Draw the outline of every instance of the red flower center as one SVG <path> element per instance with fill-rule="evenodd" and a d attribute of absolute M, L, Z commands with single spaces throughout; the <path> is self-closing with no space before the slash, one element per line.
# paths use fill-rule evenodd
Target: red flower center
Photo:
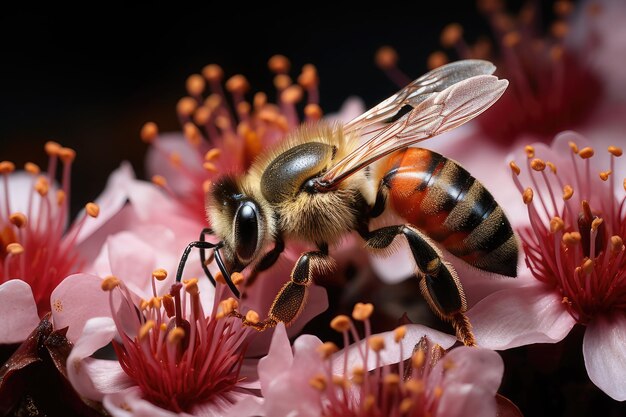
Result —
<path fill-rule="evenodd" d="M 229 299 L 221 303 L 222 311 L 218 313 L 217 302 L 213 307 L 211 314 L 207 316 L 203 310 L 196 279 L 188 280 L 186 284 L 176 283 L 171 287 L 170 293 L 161 297 L 156 296 L 135 306 L 126 287 L 114 277 L 109 277 L 102 283 L 105 290 L 119 288 L 123 298 L 122 307 L 116 313 L 113 302 L 113 290 L 110 294 L 112 312 L 121 340 L 113 342 L 121 367 L 140 388 L 145 399 L 160 407 L 176 412 L 191 412 L 195 406 L 214 401 L 234 402 L 231 397 L 240 379 L 239 373 L 245 351 L 244 340 L 251 330 L 242 326 L 240 321 L 226 316 L 233 307 L 234 299 Z M 166 275 L 163 270 L 156 270 L 153 278 L 164 279 Z M 135 324 L 127 322 L 135 320 Z"/>
<path fill-rule="evenodd" d="M 580 149 L 570 141 L 571 157 L 571 166 L 561 166 L 560 170 L 566 170 L 565 175 L 557 174 L 557 168 L 554 164 L 535 158 L 533 147 L 527 147 L 528 157 L 528 168 L 533 186 L 524 189 L 517 176 L 519 169 L 513 162 L 514 179 L 528 207 L 530 226 L 520 231 L 528 265 L 535 278 L 558 289 L 569 312 L 578 322 L 585 324 L 598 314 L 626 311 L 626 260 L 624 242 L 626 235 L 626 195 L 616 196 L 614 174 L 616 158 L 622 155 L 622 150 L 616 147 L 609 147 L 611 158 L 609 170 L 601 172 L 592 172 L 591 161 L 595 151 L 589 147 Z"/>
<path fill-rule="evenodd" d="M 66 276 L 76 271 L 80 263 L 75 247 L 76 239 L 87 216 L 96 217 L 99 211 L 98 206 L 92 203 L 86 204 L 86 214 L 67 232 L 66 225 L 69 213 L 70 177 L 72 163 L 76 153 L 71 149 L 64 148 L 53 142 L 48 142 L 45 147 L 50 159 L 47 173 L 42 173 L 39 167 L 32 163 L 26 163 L 24 174 L 14 173 L 15 167 L 13 163 L 5 161 L 0 163 L 0 173 L 3 177 L 4 193 L 0 199 L 2 203 L 0 210 L 0 283 L 13 279 L 20 279 L 28 283 L 32 289 L 40 317 L 50 310 L 50 295 L 53 290 Z M 16 205 L 15 201 L 11 201 L 11 195 L 14 190 L 10 187 L 25 188 L 21 192 L 28 190 L 25 213 L 13 211 Z M 62 166 L 62 179 L 60 188 L 53 193 L 53 185 L 58 161 Z"/>

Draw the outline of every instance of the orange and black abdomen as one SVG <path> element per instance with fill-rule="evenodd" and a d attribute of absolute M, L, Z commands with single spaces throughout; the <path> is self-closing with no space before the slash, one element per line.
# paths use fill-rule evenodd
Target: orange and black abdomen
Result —
<path fill-rule="evenodd" d="M 384 169 L 381 187 L 385 187 L 388 203 L 399 215 L 418 228 L 453 254 L 480 269 L 508 276 L 515 277 L 518 255 L 518 245 L 512 229 L 502 210 L 489 192 L 461 166 L 437 153 L 421 148 L 409 148 L 395 154 L 389 158 Z"/>

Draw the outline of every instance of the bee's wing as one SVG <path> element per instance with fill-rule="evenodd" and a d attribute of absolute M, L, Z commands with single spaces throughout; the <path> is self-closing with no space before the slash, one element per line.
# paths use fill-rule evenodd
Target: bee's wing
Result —
<path fill-rule="evenodd" d="M 344 158 L 329 168 L 319 182 L 322 189 L 330 189 L 353 173 L 390 153 L 457 127 L 474 118 L 488 108 L 501 96 L 509 83 L 489 74 L 496 69 L 490 62 L 477 60 L 466 60 L 449 64 L 429 72 L 365 113 L 346 124 L 343 129 L 349 133 L 357 132 L 361 135 L 374 135 Z"/>

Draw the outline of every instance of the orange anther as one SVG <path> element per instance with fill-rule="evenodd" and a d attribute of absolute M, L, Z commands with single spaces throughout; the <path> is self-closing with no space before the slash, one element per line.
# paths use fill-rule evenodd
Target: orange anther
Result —
<path fill-rule="evenodd" d="M 594 151 L 593 148 L 589 147 L 585 147 L 579 151 L 579 156 L 584 159 L 586 159 L 590 158 L 594 155 Z"/>
<path fill-rule="evenodd" d="M 58 153 L 59 157 L 63 163 L 72 163 L 76 156 L 76 152 L 73 149 L 65 147 L 62 147 L 59 151 Z"/>
<path fill-rule="evenodd" d="M 110 291 L 120 285 L 120 282 L 118 278 L 114 276 L 107 276 L 102 280 L 101 285 L 101 289 L 105 291 Z"/>
<path fill-rule="evenodd" d="M 365 321 L 370 317 L 374 310 L 374 306 L 370 303 L 356 303 L 353 309 L 352 315 L 353 319 L 360 321 Z"/>
<path fill-rule="evenodd" d="M 427 68 L 430 70 L 443 66 L 449 62 L 449 58 L 444 52 L 440 51 L 435 51 L 428 56 L 427 61 Z"/>
<path fill-rule="evenodd" d="M 9 220 L 13 225 L 19 228 L 20 228 L 24 227 L 27 223 L 27 219 L 26 217 L 23 213 L 17 212 L 10 215 Z"/>
<path fill-rule="evenodd" d="M 445 48 L 450 48 L 456 45 L 461 39 L 463 35 L 463 29 L 461 25 L 457 23 L 450 23 L 444 27 L 440 37 L 440 41 L 441 45 Z"/>
<path fill-rule="evenodd" d="M 9 243 L 6 247 L 6 252 L 13 255 L 17 255 L 22 253 L 24 252 L 24 248 L 23 247 L 20 243 L 14 242 L 13 243 Z"/>
<path fill-rule="evenodd" d="M 177 114 L 181 115 L 180 116 L 188 118 L 192 115 L 198 106 L 198 102 L 194 98 L 190 97 L 182 97 L 177 103 L 176 108 Z"/>
<path fill-rule="evenodd" d="M 380 68 L 384 70 L 392 68 L 396 66 L 398 59 L 398 55 L 396 51 L 392 47 L 388 46 L 384 46 L 379 48 L 375 55 L 375 59 L 376 65 Z"/>
<path fill-rule="evenodd" d="M 222 69 L 219 65 L 215 64 L 209 64 L 202 69 L 202 74 L 207 80 L 212 81 L 220 81 L 223 77 L 224 74 Z"/>
<path fill-rule="evenodd" d="M 530 188 L 526 188 L 522 195 L 523 199 L 523 201 L 525 204 L 529 204 L 532 202 L 533 198 L 533 190 Z"/>
<path fill-rule="evenodd" d="M 348 331 L 350 327 L 350 320 L 348 316 L 344 315 L 338 315 L 331 321 L 330 325 L 332 329 L 338 332 L 341 332 Z"/>
<path fill-rule="evenodd" d="M 147 143 L 151 143 L 155 140 L 158 135 L 158 127 L 156 123 L 152 122 L 146 122 L 142 127 L 140 133 L 140 137 L 143 142 Z"/>
<path fill-rule="evenodd" d="M 204 79 L 201 75 L 197 74 L 193 74 L 187 78 L 186 83 L 186 88 L 188 93 L 192 96 L 200 96 L 203 92 L 205 88 L 206 84 Z"/>
<path fill-rule="evenodd" d="M 85 205 L 86 214 L 87 213 L 90 217 L 97 218 L 98 216 L 100 211 L 99 207 L 96 203 L 90 202 Z"/>
<path fill-rule="evenodd" d="M 161 281 L 165 280 L 167 278 L 167 274 L 168 275 L 166 270 L 162 268 L 157 268 L 159 269 L 155 269 L 152 273 L 152 275 L 156 280 Z"/>

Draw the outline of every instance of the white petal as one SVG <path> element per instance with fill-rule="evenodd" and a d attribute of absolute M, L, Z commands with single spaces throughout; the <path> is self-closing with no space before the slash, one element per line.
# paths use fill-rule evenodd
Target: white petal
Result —
<path fill-rule="evenodd" d="M 11 213 L 20 212 L 29 217 L 29 220 L 39 218 L 39 214 L 41 197 L 37 193 L 33 191 L 35 177 L 24 171 L 17 171 L 9 175 L 8 180 L 9 209 Z M 4 208 L 5 200 L 5 182 L 0 180 L 0 202 Z M 55 196 L 58 189 L 56 183 L 51 183 L 48 198 L 51 203 L 53 196 Z M 55 217 L 60 207 L 56 204 L 50 204 L 49 208 L 51 211 L 50 217 Z M 31 202 L 31 196 L 34 197 Z"/>
<path fill-rule="evenodd" d="M 603 391 L 614 399 L 620 401 L 626 400 L 626 316 L 622 312 L 610 318 L 604 317 L 598 317 L 589 324 L 585 332 L 583 343 L 583 352 L 587 371 L 591 380 Z"/>
<path fill-rule="evenodd" d="M 74 346 L 67 360 L 68 377 L 74 388 L 80 395 L 93 400 L 102 401 L 104 394 L 117 392 L 127 388 L 133 384 L 129 377 L 125 374 L 117 361 L 94 359 L 90 357 L 94 352 L 110 343 L 116 333 L 116 328 L 112 319 L 107 317 L 101 317 L 88 320 L 80 337 Z"/>
<path fill-rule="evenodd" d="M 168 417 L 187 416 L 190 414 L 184 413 L 175 413 L 156 406 L 148 401 L 141 398 L 142 394 L 140 388 L 135 386 L 119 392 L 109 394 L 104 397 L 102 402 L 106 410 L 114 417 Z"/>
<path fill-rule="evenodd" d="M 18 279 L 12 279 L 0 285 L 0 318 L 0 344 L 8 344 L 21 342 L 26 339 L 31 332 L 35 329 L 40 321 L 31 288 L 26 282 Z"/>
<path fill-rule="evenodd" d="M 108 299 L 108 293 L 105 293 L 101 288 L 102 279 L 96 276 L 85 274 L 74 274 L 64 279 L 53 291 L 51 295 L 50 300 L 54 325 L 56 329 L 68 328 L 66 336 L 71 342 L 75 342 L 81 334 L 86 323 L 90 318 L 99 317 L 110 317 L 111 311 Z"/>
<path fill-rule="evenodd" d="M 265 416 L 264 403 L 264 399 L 262 398 L 249 396 L 235 404 L 229 411 L 226 415 L 228 417 L 248 417 Z"/>
<path fill-rule="evenodd" d="M 360 115 L 365 112 L 365 104 L 361 98 L 354 96 L 348 98 L 342 105 L 338 113 L 330 113 L 324 117 L 324 119 L 331 122 L 334 121 L 338 121 L 344 123 L 346 123 Z"/>
<path fill-rule="evenodd" d="M 110 175 L 104 190 L 94 201 L 99 206 L 100 210 L 98 217 L 87 219 L 81 229 L 76 239 L 77 244 L 79 244 L 89 237 L 107 222 L 122 209 L 127 200 L 127 194 L 126 185 L 135 178 L 132 166 L 127 162 L 123 162 L 121 166 Z M 81 218 L 84 214 L 84 210 L 76 217 Z"/>
<path fill-rule="evenodd" d="M 469 416 L 496 417 L 497 411 L 495 394 L 494 394 L 472 384 L 454 384 L 445 388 L 441 397 L 437 411 L 437 415 L 442 415 L 448 417 L 464 417 Z"/>
<path fill-rule="evenodd" d="M 182 161 L 184 161 L 185 167 L 201 175 L 203 161 L 197 149 L 190 145 L 181 133 L 175 132 L 168 132 L 159 135 L 158 141 L 159 149 L 165 150 L 166 155 L 159 151 L 152 145 L 148 150 L 146 161 L 146 168 L 150 176 L 157 174 L 163 176 L 166 180 L 171 189 L 175 190 L 176 193 L 181 195 L 185 193 L 193 192 L 193 188 L 198 186 L 197 182 L 192 180 L 180 169 L 173 166 L 169 158 L 169 153 L 176 153 L 180 155 Z"/>
<path fill-rule="evenodd" d="M 293 355 L 290 343 L 286 331 L 284 323 L 280 322 L 275 328 L 271 342 L 268 354 L 259 361 L 258 370 L 261 383 L 262 391 L 266 391 L 269 385 L 274 379 L 286 369 L 290 367 L 293 361 Z"/>
<path fill-rule="evenodd" d="M 456 337 L 418 324 L 410 324 L 406 326 L 406 332 L 405 336 L 400 343 L 396 343 L 394 331 L 385 332 L 377 335 L 382 337 L 385 342 L 385 347 L 380 353 L 380 365 L 393 364 L 409 358 L 413 353 L 413 349 L 423 336 L 427 336 L 432 343 L 436 343 L 446 349 L 452 346 L 456 341 Z M 344 374 L 344 355 L 348 354 L 347 366 L 347 370 L 353 369 L 356 365 L 365 367 L 364 360 L 359 352 L 365 352 L 367 340 L 362 340 L 358 343 L 350 345 L 347 350 L 343 350 L 334 354 L 332 359 L 333 363 L 333 373 L 338 374 Z M 367 369 L 370 370 L 376 368 L 376 356 L 371 350 L 368 354 Z M 400 355 L 400 345 L 402 348 L 402 355 Z"/>
<path fill-rule="evenodd" d="M 552 343 L 560 341 L 569 333 L 575 322 L 562 303 L 562 296 L 540 283 L 532 286 L 502 290 L 492 294 L 481 301 L 468 311 L 467 315 L 471 321 L 478 345 L 492 349 L 505 349 L 535 343 Z"/>

